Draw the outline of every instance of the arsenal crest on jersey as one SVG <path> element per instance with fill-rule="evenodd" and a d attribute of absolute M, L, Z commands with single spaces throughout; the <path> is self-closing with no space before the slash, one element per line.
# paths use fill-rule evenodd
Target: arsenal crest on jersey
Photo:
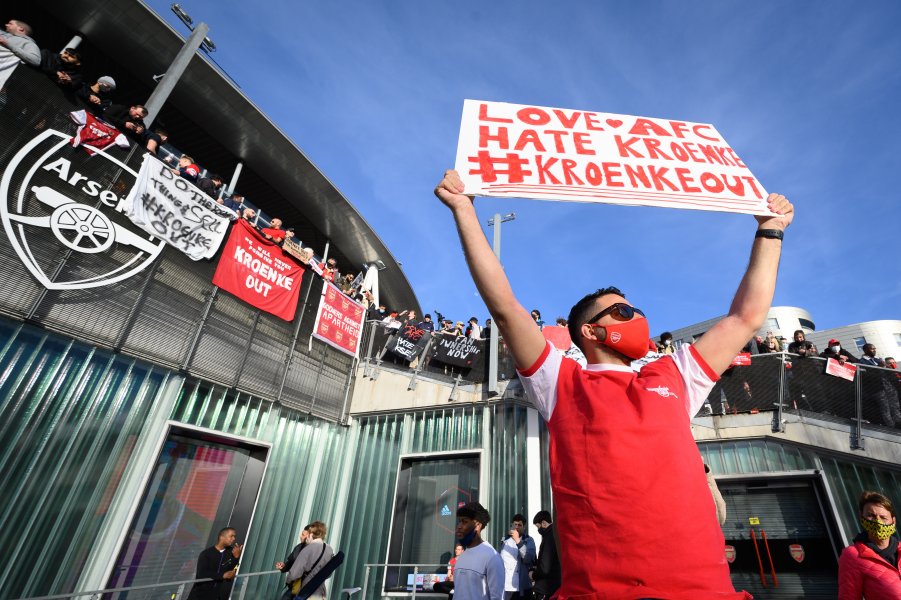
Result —
<path fill-rule="evenodd" d="M 727 560 L 730 564 L 733 563 L 736 557 L 736 551 L 733 545 L 725 545 L 725 556 Z"/>
<path fill-rule="evenodd" d="M 8 163 L 0 180 L 0 218 L 13 249 L 33 276 L 48 289 L 83 289 L 105 286 L 127 279 L 145 268 L 157 258 L 164 245 L 136 227 L 121 213 L 120 204 L 134 183 L 137 173 L 115 158 L 103 152 L 90 156 L 69 146 L 70 136 L 54 130 L 46 130 L 22 147 Z"/>
<path fill-rule="evenodd" d="M 791 556 L 797 563 L 802 563 L 805 557 L 805 552 L 803 546 L 799 544 L 790 544 L 789 548 Z"/>

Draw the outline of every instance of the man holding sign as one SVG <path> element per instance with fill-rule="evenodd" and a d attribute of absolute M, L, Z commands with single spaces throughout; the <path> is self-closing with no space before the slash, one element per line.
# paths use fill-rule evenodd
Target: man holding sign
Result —
<path fill-rule="evenodd" d="M 515 296 L 504 272 L 482 231 L 472 202 L 457 171 L 447 171 L 434 193 L 452 212 L 472 277 L 515 360 L 528 393 L 547 422 L 551 436 L 549 458 L 561 551 L 562 581 L 559 598 L 659 598 L 693 600 L 751 597 L 734 591 L 724 553 L 724 542 L 704 473 L 702 459 L 691 434 L 690 419 L 698 411 L 716 380 L 764 321 L 773 297 L 784 229 L 792 222 L 793 207 L 783 196 L 772 194 L 766 199 L 768 215 L 756 217 L 758 225 L 747 270 L 727 316 L 695 343 L 633 372 L 629 364 L 647 353 L 649 336 L 647 320 L 616 288 L 605 288 L 584 297 L 572 309 L 567 323 L 573 340 L 583 351 L 589 364 L 584 369 L 551 345 Z"/>

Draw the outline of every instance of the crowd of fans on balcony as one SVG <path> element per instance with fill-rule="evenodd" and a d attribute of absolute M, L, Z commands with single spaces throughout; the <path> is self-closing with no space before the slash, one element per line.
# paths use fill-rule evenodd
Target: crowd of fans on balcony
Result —
<path fill-rule="evenodd" d="M 40 48 L 29 25 L 13 18 L 6 23 L 4 33 L 0 33 L 0 90 L 4 89 L 7 79 L 15 68 L 24 65 L 42 72 L 69 94 L 93 117 L 113 126 L 141 148 L 167 163 L 174 173 L 196 185 L 203 192 L 234 214 L 234 220 L 243 219 L 255 228 L 266 238 L 281 246 L 287 243 L 292 246 L 294 256 L 310 266 L 324 279 L 336 283 L 350 296 L 369 305 L 372 301 L 371 295 L 361 287 L 361 278 L 351 275 L 349 280 L 342 278 L 334 257 L 324 261 L 319 260 L 312 248 L 306 247 L 295 236 L 294 227 L 285 227 L 282 218 L 267 216 L 242 195 L 226 186 L 224 178 L 198 166 L 193 157 L 180 152 L 170 144 L 170 133 L 165 125 L 157 118 L 149 128 L 145 123 L 149 111 L 140 103 L 124 102 L 118 97 L 116 79 L 110 74 L 91 74 L 78 49 L 69 47 L 59 51 Z"/>

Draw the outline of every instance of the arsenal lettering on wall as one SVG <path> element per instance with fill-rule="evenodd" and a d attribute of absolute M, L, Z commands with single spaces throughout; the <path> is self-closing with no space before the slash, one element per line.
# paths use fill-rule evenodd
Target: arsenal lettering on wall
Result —
<path fill-rule="evenodd" d="M 265 238 L 244 220 L 236 221 L 222 254 L 212 281 L 216 285 L 252 305 L 287 321 L 293 320 L 297 308 L 301 278 L 305 269 L 284 254 L 277 244 Z"/>
<path fill-rule="evenodd" d="M 653 206 L 757 214 L 766 214 L 766 191 L 738 155 L 712 125 L 625 115 L 471 100 L 465 100 L 455 165 L 469 193 L 482 196 L 512 197 Z"/>
<path fill-rule="evenodd" d="M 139 229 L 123 214 L 122 197 L 134 184 L 138 174 L 119 160 L 99 150 L 93 157 L 69 146 L 71 136 L 54 130 L 46 130 L 21 147 L 8 163 L 0 181 L 0 220 L 14 250 L 30 273 L 46 288 L 60 290 L 95 288 L 120 282 L 140 272 L 156 259 L 165 244 Z M 65 269 L 60 269 L 60 256 L 65 256 Z"/>

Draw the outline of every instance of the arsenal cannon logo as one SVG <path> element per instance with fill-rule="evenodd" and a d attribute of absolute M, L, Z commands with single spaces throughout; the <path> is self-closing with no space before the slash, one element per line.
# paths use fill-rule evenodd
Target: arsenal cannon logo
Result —
<path fill-rule="evenodd" d="M 0 218 L 13 249 L 33 276 L 48 289 L 81 289 L 105 286 L 127 279 L 144 269 L 156 259 L 164 244 L 133 225 L 121 211 L 122 200 L 134 183 L 137 173 L 120 161 L 103 152 L 90 155 L 69 145 L 69 135 L 48 129 L 22 147 L 7 165 L 0 181 Z"/>

